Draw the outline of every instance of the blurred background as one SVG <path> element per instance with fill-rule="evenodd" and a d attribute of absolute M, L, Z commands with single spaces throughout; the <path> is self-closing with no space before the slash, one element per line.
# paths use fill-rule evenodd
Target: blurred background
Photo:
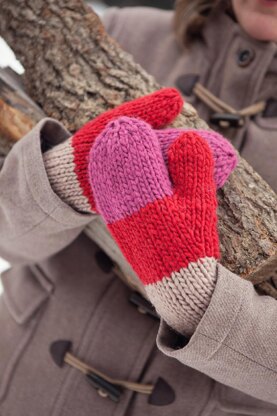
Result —
<path fill-rule="evenodd" d="M 173 0 L 107 0 L 103 1 L 87 1 L 100 16 L 104 13 L 106 8 L 111 7 L 129 7 L 140 6 L 155 7 L 165 9 L 172 9 L 174 2 Z M 24 70 L 21 64 L 16 59 L 13 53 L 1 37 L 0 38 L 0 67 L 5 67 L 9 66 L 11 68 L 19 74 L 23 74 Z M 7 262 L 0 258 L 0 273 L 9 267 L 9 265 Z M 0 282 L 0 294 L 2 290 L 1 285 L 1 279 Z"/>
<path fill-rule="evenodd" d="M 171 0 L 105 0 L 105 5 L 110 6 L 124 7 L 139 6 L 156 7 L 158 8 L 169 9 L 173 7 L 173 1 Z M 94 2 L 89 2 L 92 3 Z"/>

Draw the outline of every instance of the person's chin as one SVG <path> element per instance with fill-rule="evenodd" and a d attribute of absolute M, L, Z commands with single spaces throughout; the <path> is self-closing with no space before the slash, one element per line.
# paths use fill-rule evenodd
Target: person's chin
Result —
<path fill-rule="evenodd" d="M 258 0 L 258 4 L 259 3 L 261 7 L 269 8 L 273 8 L 277 6 L 277 0 Z"/>
<path fill-rule="evenodd" d="M 277 42 L 277 18 L 274 16 L 265 15 L 260 13 L 249 13 L 243 25 L 242 25 L 246 33 L 251 37 L 257 40 L 264 41 L 272 41 Z"/>

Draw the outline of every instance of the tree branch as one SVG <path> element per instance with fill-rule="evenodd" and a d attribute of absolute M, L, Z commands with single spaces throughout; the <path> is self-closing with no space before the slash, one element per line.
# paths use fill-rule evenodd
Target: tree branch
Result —
<path fill-rule="evenodd" d="M 107 35 L 97 15 L 81 0 L 0 0 L 1 12 L 0 33 L 15 52 L 25 68 L 25 83 L 27 91 L 35 102 L 41 107 L 46 114 L 60 120 L 73 133 L 86 122 L 104 111 L 121 103 L 141 96 L 160 88 L 157 82 L 133 61 L 132 57 L 121 49 L 117 43 Z M 277 269 L 277 201 L 276 194 L 244 160 L 240 159 L 239 165 L 222 190 L 218 192 L 219 206 L 219 229 L 221 242 L 222 264 L 234 272 L 257 283 L 264 281 Z M 191 106 L 186 103 L 182 114 L 175 123 L 175 126 L 201 128 L 207 126 Z"/>

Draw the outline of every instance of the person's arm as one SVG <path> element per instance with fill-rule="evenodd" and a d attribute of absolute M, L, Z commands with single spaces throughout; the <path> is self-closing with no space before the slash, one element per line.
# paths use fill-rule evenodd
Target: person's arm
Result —
<path fill-rule="evenodd" d="M 69 133 L 59 123 L 52 119 L 44 119 L 27 135 L 15 144 L 13 148 L 4 161 L 0 174 L 0 256 L 13 264 L 35 262 L 48 257 L 59 251 L 72 242 L 91 220 L 91 216 L 78 213 L 62 200 L 53 190 L 49 182 L 48 176 L 44 166 L 42 149 L 57 145 L 69 137 Z"/>
<path fill-rule="evenodd" d="M 261 400 L 277 404 L 277 301 L 271 297 L 258 295 L 252 284 L 235 275 L 219 264 L 217 274 L 217 282 L 207 310 L 190 339 L 177 334 L 162 320 L 157 338 L 158 348 L 165 354 L 209 376 L 220 383 L 234 388 Z"/>
<path fill-rule="evenodd" d="M 72 136 L 59 123 L 52 119 L 44 119 L 25 137 L 20 140 L 13 148 L 6 159 L 0 173 L 0 256 L 12 263 L 26 263 L 35 262 L 48 257 L 61 250 L 75 239 L 89 222 L 93 220 L 95 214 L 94 199 L 88 181 L 88 155 L 95 139 L 109 121 L 123 115 L 142 118 L 156 128 L 164 126 L 173 121 L 179 113 L 183 105 L 183 101 L 180 95 L 176 90 L 167 88 L 123 104 L 115 109 L 106 112 L 86 124 Z"/>
<path fill-rule="evenodd" d="M 141 279 L 149 298 L 162 320 L 157 340 L 158 347 L 164 353 L 226 385 L 263 400 L 277 405 L 277 348 L 276 344 L 277 328 L 277 301 L 271 298 L 259 296 L 250 282 L 245 281 L 227 270 L 219 263 L 219 244 L 216 225 L 216 197 L 212 154 L 205 141 L 196 131 L 180 132 L 179 138 L 170 145 L 168 152 L 168 173 L 164 165 L 157 134 L 143 123 L 132 119 L 121 119 L 110 125 L 97 139 L 90 155 L 91 184 L 96 200 L 96 205 L 125 256 Z"/>

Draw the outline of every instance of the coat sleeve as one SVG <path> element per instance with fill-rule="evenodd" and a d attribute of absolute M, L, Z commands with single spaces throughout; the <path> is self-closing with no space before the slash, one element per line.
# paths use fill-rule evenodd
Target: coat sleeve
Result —
<path fill-rule="evenodd" d="M 216 287 L 208 308 L 193 336 L 188 340 L 179 336 L 162 320 L 157 339 L 157 344 L 160 350 L 165 354 L 227 386 L 234 388 L 261 400 L 277 404 L 277 301 L 267 296 L 259 296 L 250 282 L 245 281 L 219 265 Z M 150 8 L 147 13 L 142 9 L 122 9 L 110 8 L 104 16 L 102 21 L 108 33 L 118 41 L 120 45 L 134 56 L 135 60 L 151 72 L 149 56 L 145 53 L 145 46 L 151 37 L 152 50 L 156 50 L 155 31 L 160 35 L 159 43 L 163 44 L 162 30 L 172 30 L 170 25 L 164 22 L 158 26 L 160 30 L 156 30 L 156 16 L 160 20 L 166 18 L 166 14 L 155 12 L 155 17 Z M 137 27 L 135 32 L 141 35 L 134 40 L 133 27 Z M 152 25 L 147 24 L 149 18 Z M 143 18 L 139 19 L 141 12 Z M 250 154 L 256 155 L 255 151 Z"/>
<path fill-rule="evenodd" d="M 75 211 L 61 200 L 54 192 L 51 187 L 45 170 L 42 155 L 42 149 L 54 146 L 69 137 L 69 133 L 57 122 L 51 119 L 44 119 L 26 136 L 16 143 L 4 162 L 0 174 L 0 256 L 12 264 L 25 264 L 46 258 L 61 250 L 75 239 L 92 219 L 92 215 L 81 214 Z"/>
<path fill-rule="evenodd" d="M 258 296 L 252 284 L 227 270 L 219 264 L 217 284 L 210 303 L 193 336 L 189 340 L 179 336 L 162 321 L 160 325 L 157 341 L 159 349 L 168 356 L 207 375 L 218 382 L 241 391 L 256 398 L 272 403 L 277 405 L 277 301 L 267 296 Z"/>

